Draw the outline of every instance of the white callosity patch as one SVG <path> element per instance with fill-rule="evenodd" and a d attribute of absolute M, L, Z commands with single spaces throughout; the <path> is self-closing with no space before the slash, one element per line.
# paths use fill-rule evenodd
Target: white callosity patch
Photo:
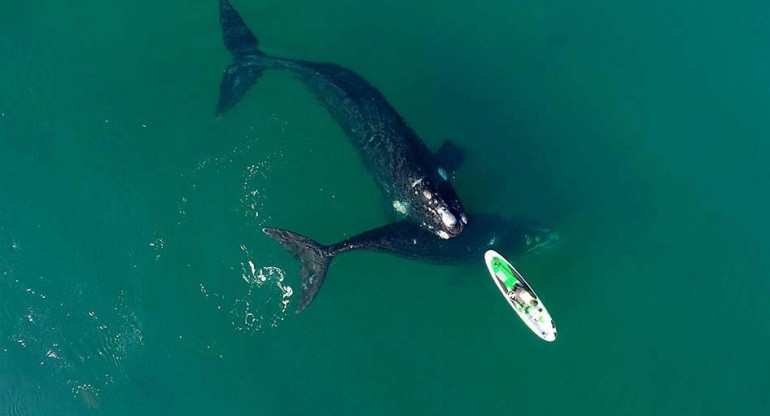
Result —
<path fill-rule="evenodd" d="M 442 222 L 448 227 L 453 227 L 456 225 L 457 221 L 456 217 L 452 214 L 444 207 L 440 207 L 436 210 L 440 215 Z"/>
<path fill-rule="evenodd" d="M 403 202 L 399 201 L 395 200 L 397 201 L 393 201 L 393 208 L 399 213 L 405 215 L 408 213 L 408 209 L 409 207 L 408 203 Z"/>
<path fill-rule="evenodd" d="M 437 235 L 443 239 L 449 239 L 449 234 L 446 232 L 442 230 L 438 231 Z"/>
<path fill-rule="evenodd" d="M 465 224 L 469 223 L 468 222 L 467 218 L 465 214 L 461 214 L 461 221 Z"/>

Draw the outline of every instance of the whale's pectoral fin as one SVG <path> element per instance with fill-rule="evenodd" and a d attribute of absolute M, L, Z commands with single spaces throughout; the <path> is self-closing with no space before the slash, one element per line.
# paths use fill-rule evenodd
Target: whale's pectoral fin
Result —
<path fill-rule="evenodd" d="M 243 98 L 250 87 L 256 83 L 263 72 L 263 67 L 253 64 L 240 64 L 236 61 L 229 65 L 225 70 L 220 85 L 220 89 L 219 98 L 215 112 L 217 117 L 221 117 L 223 114 L 234 106 Z"/>
<path fill-rule="evenodd" d="M 297 259 L 301 264 L 300 275 L 301 279 L 300 283 L 302 288 L 300 296 L 300 301 L 295 312 L 300 313 L 313 301 L 326 277 L 329 265 L 334 256 L 327 247 L 320 244 L 309 238 L 293 232 L 286 230 L 274 228 L 263 228 L 263 232 L 279 243 Z"/>
<path fill-rule="evenodd" d="M 441 167 L 443 167 L 447 172 L 454 173 L 462 164 L 464 162 L 466 150 L 457 146 L 451 141 L 448 140 L 444 142 L 436 153 L 436 156 Z"/>

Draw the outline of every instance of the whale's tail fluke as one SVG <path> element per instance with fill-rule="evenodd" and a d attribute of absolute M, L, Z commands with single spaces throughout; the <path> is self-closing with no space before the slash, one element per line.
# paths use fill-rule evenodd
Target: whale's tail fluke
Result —
<path fill-rule="evenodd" d="M 258 47 L 258 40 L 246 25 L 238 13 L 232 6 L 228 0 L 219 0 L 220 20 L 224 44 L 233 56 L 233 61 L 225 70 L 220 85 L 220 92 L 219 99 L 216 109 L 216 116 L 220 117 L 242 99 L 250 87 L 256 83 L 266 67 L 267 57 Z"/>
<path fill-rule="evenodd" d="M 300 301 L 296 311 L 298 313 L 302 312 L 314 299 L 325 279 L 329 265 L 331 261 L 336 253 L 328 246 L 324 246 L 309 238 L 293 232 L 286 230 L 274 228 L 263 228 L 263 232 L 278 242 L 294 256 L 301 264 L 301 289 Z"/>
<path fill-rule="evenodd" d="M 253 54 L 261 54 L 258 48 L 258 40 L 246 25 L 238 13 L 228 0 L 219 0 L 220 16 L 220 22 L 223 33 L 223 40 L 226 47 L 234 56 Z"/>

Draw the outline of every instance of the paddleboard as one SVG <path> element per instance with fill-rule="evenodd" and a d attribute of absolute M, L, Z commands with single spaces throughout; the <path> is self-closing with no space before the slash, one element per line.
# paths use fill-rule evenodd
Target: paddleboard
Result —
<path fill-rule="evenodd" d="M 488 250 L 485 254 L 485 262 L 493 280 L 502 294 L 524 323 L 537 335 L 542 339 L 550 342 L 555 340 L 557 332 L 551 317 L 542 301 L 523 277 L 506 259 L 494 250 Z"/>

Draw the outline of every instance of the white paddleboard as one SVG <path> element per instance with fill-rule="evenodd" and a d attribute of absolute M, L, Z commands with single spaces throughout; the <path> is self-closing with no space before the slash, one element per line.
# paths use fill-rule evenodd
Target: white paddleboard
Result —
<path fill-rule="evenodd" d="M 485 262 L 493 280 L 502 294 L 524 323 L 537 335 L 542 339 L 550 342 L 555 340 L 557 332 L 551 317 L 542 301 L 518 271 L 502 256 L 494 250 L 488 250 L 485 254 Z"/>

